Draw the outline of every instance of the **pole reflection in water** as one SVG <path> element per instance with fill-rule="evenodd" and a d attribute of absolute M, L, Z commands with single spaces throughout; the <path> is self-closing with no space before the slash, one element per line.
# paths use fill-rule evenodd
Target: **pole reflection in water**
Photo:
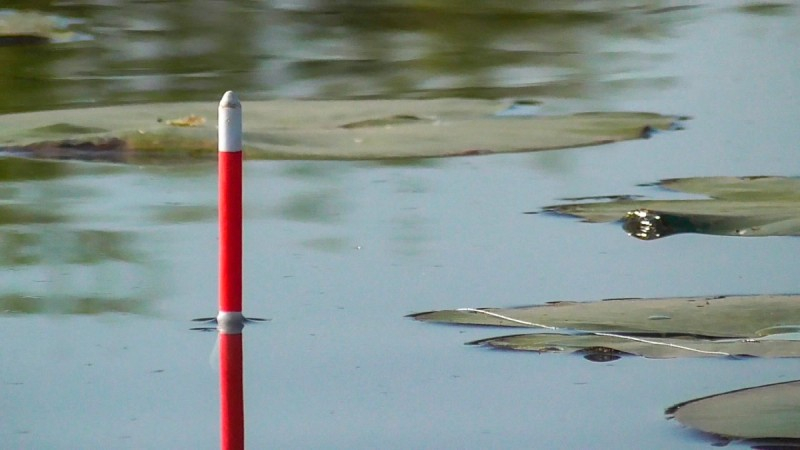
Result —
<path fill-rule="evenodd" d="M 243 377 L 243 338 L 241 332 L 229 334 L 220 329 L 219 334 L 220 378 L 221 445 L 222 450 L 244 449 L 244 400 Z"/>

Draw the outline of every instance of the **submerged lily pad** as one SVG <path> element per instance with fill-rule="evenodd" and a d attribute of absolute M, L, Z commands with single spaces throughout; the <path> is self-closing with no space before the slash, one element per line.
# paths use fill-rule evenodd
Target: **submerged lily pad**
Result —
<path fill-rule="evenodd" d="M 454 324 L 534 328 L 548 329 L 554 332 L 507 336 L 480 340 L 472 343 L 506 349 L 545 352 L 567 352 L 631 354 L 654 358 L 723 356 L 800 357 L 800 339 L 797 332 L 800 322 L 800 295 L 761 295 L 756 296 L 700 297 L 657 299 L 614 299 L 588 303 L 560 302 L 521 308 L 468 308 L 411 314 L 415 320 Z"/>
<path fill-rule="evenodd" d="M 439 99 L 433 100 L 297 101 L 286 100 L 243 102 L 245 150 L 250 159 L 280 158 L 289 159 L 367 159 L 435 157 L 544 150 L 602 144 L 645 137 L 644 130 L 673 128 L 681 118 L 650 113 L 613 112 L 576 114 L 564 116 L 500 116 L 505 107 L 502 102 L 484 100 Z M 176 126 L 189 122 L 160 119 L 165 118 L 217 117 L 216 102 L 122 106 L 0 115 L 0 151 L 29 157 L 95 159 L 108 155 L 107 160 L 141 162 L 150 159 L 201 157 L 212 158 L 217 154 L 216 121 L 191 120 L 191 126 Z M 89 157 L 87 151 L 101 156 Z M 108 130 L 91 133 L 86 130 Z"/>
<path fill-rule="evenodd" d="M 668 408 L 666 414 L 687 426 L 708 433 L 730 439 L 800 439 L 800 429 L 797 425 L 800 421 L 800 380 L 765 385 L 727 392 L 684 402 Z"/>
<path fill-rule="evenodd" d="M 645 200 L 629 196 L 619 196 L 611 201 L 563 204 L 545 207 L 543 211 L 583 218 L 587 223 L 622 221 L 624 230 L 630 235 L 645 241 L 680 233 L 695 233 L 731 236 L 791 236 L 800 235 L 800 179 L 785 177 L 699 177 L 663 180 L 656 185 L 673 191 L 707 195 L 710 199 L 692 200 Z"/>

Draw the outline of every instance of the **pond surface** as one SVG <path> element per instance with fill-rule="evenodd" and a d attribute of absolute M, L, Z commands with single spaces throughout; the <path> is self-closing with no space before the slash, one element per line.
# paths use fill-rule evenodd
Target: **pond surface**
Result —
<path fill-rule="evenodd" d="M 651 139 L 574 150 L 391 163 L 360 162 L 252 161 L 245 164 L 245 315 L 272 319 L 245 329 L 246 438 L 250 448 L 709 448 L 713 442 L 664 419 L 664 409 L 674 403 L 731 389 L 795 379 L 800 371 L 798 360 L 652 360 L 632 358 L 597 364 L 576 356 L 527 354 L 466 347 L 461 343 L 498 334 L 494 330 L 422 324 L 403 317 L 414 312 L 462 307 L 528 305 L 557 300 L 799 292 L 796 262 L 800 241 L 792 238 L 734 238 L 682 235 L 645 243 L 626 236 L 618 225 L 596 225 L 545 215 L 524 215 L 565 198 L 618 194 L 671 198 L 679 195 L 637 185 L 673 177 L 774 175 L 795 176 L 800 112 L 800 24 L 797 7 L 672 9 L 666 2 L 649 2 L 644 10 L 599 1 L 588 13 L 568 1 L 568 13 L 541 12 L 535 5 L 485 11 L 395 6 L 379 10 L 352 4 L 239 2 L 220 15 L 167 2 L 81 6 L 66 2 L 47 13 L 68 19 L 81 39 L 41 46 L 0 47 L 3 112 L 136 102 L 202 100 L 216 103 L 226 89 L 237 89 L 245 105 L 248 99 L 299 97 L 524 97 L 542 100 L 544 111 L 640 110 L 693 116 L 685 130 L 658 134 Z M 154 167 L 0 159 L 0 299 L 3 342 L 0 357 L 0 441 L 10 448 L 218 448 L 218 385 L 215 334 L 190 331 L 193 318 L 215 315 L 217 286 L 216 165 L 203 163 Z"/>

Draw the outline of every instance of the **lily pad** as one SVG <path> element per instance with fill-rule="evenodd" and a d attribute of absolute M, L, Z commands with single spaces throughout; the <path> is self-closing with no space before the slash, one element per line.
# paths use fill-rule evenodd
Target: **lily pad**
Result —
<path fill-rule="evenodd" d="M 674 337 L 670 338 L 607 333 L 564 334 L 560 333 L 538 333 L 506 336 L 484 339 L 467 343 L 473 345 L 483 345 L 495 348 L 524 351 L 585 354 L 589 359 L 603 361 L 624 355 L 633 355 L 651 358 L 705 357 L 800 357 L 800 343 L 796 334 L 783 340 L 743 339 L 706 339 L 690 336 Z"/>
<path fill-rule="evenodd" d="M 681 233 L 695 233 L 730 236 L 800 236 L 800 179 L 787 177 L 700 177 L 662 180 L 657 186 L 680 192 L 707 195 L 710 199 L 690 200 L 646 200 L 631 196 L 614 196 L 611 201 L 570 203 L 545 207 L 543 211 L 577 217 L 592 223 L 621 221 L 625 230 L 629 235 L 644 240 L 651 240 Z"/>
<path fill-rule="evenodd" d="M 672 129 L 683 118 L 658 114 L 627 112 L 585 113 L 562 116 L 502 116 L 508 105 L 498 101 L 455 99 L 429 100 L 296 101 L 286 100 L 244 102 L 244 150 L 250 159 L 370 159 L 435 157 L 544 150 L 594 145 L 646 137 L 650 129 Z M 214 158 L 217 145 L 215 120 L 177 120 L 172 118 L 217 118 L 216 102 L 205 102 L 107 107 L 0 115 L 0 152 L 31 157 L 62 159 L 105 159 L 110 161 L 139 162 L 156 159 Z"/>
<path fill-rule="evenodd" d="M 654 358 L 721 356 L 800 357 L 800 339 L 797 332 L 800 321 L 800 295 L 760 295 L 755 296 L 701 297 L 654 299 L 613 299 L 596 302 L 555 302 L 544 305 L 518 308 L 467 308 L 419 313 L 411 315 L 415 320 L 453 324 L 534 328 L 548 329 L 553 332 L 498 337 L 472 342 L 497 348 L 543 352 L 569 352 L 621 354 L 631 354 Z"/>
<path fill-rule="evenodd" d="M 684 402 L 668 408 L 665 413 L 686 426 L 729 439 L 800 439 L 800 429 L 797 425 L 800 421 L 800 380 L 765 385 L 727 392 Z"/>

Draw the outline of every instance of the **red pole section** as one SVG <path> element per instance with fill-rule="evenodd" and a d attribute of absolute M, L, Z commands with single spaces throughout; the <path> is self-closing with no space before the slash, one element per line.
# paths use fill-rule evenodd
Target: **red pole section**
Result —
<path fill-rule="evenodd" d="M 222 332 L 219 335 L 221 399 L 221 450 L 244 450 L 244 400 L 243 377 L 243 334 L 229 334 Z"/>
<path fill-rule="evenodd" d="M 219 254 L 219 306 L 218 323 L 221 332 L 240 332 L 243 325 L 242 308 L 242 157 L 242 109 L 240 101 L 234 92 L 229 91 L 224 94 L 219 105 L 218 124 L 219 226 L 220 245 Z M 234 325 L 231 329 L 227 329 L 227 325 Z M 240 324 L 236 330 L 236 323 Z"/>

